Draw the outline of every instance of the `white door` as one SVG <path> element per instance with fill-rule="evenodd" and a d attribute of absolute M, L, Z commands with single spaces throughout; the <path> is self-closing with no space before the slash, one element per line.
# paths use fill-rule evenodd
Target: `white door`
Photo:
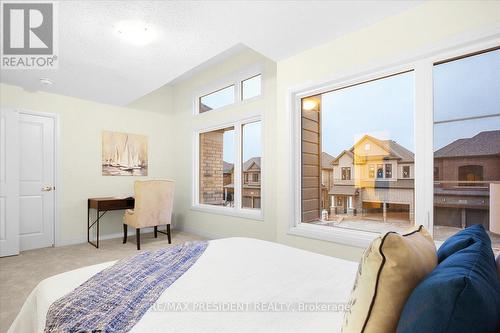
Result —
<path fill-rule="evenodd" d="M 52 117 L 21 113 L 19 117 L 20 162 L 19 169 L 19 210 L 20 214 L 19 223 L 20 249 L 25 250 L 52 246 L 54 242 L 55 202 L 54 186 L 55 182 L 55 121 Z"/>
<path fill-rule="evenodd" d="M 4 256 L 15 255 L 19 253 L 19 204 L 18 200 L 19 192 L 19 171 L 18 162 L 19 158 L 18 133 L 18 113 L 11 110 L 0 110 L 0 256 Z"/>

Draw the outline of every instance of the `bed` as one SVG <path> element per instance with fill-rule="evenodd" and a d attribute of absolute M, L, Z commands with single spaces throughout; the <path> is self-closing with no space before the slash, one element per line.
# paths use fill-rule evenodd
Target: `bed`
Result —
<path fill-rule="evenodd" d="M 206 249 L 193 266 L 163 292 L 156 302 L 132 329 L 131 332 L 253 332 L 340 332 L 345 307 L 353 286 L 358 264 L 353 262 L 301 250 L 270 242 L 246 238 L 229 238 L 211 241 Z M 74 270 L 45 279 L 32 291 L 10 328 L 8 333 L 44 332 L 46 315 L 50 305 L 59 298 L 67 294 L 97 273 L 114 264 L 114 261 Z M 245 311 L 250 304 L 253 311 Z M 192 311 L 195 306 L 198 311 Z M 173 304 L 178 306 L 168 307 Z"/>

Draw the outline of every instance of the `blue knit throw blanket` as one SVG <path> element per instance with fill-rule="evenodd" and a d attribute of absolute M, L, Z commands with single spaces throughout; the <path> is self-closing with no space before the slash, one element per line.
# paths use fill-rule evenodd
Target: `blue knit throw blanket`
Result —
<path fill-rule="evenodd" d="M 50 306 L 46 319 L 45 332 L 128 332 L 141 318 L 163 292 L 167 288 L 194 264 L 208 246 L 208 242 L 189 242 L 174 247 L 144 252 L 130 258 L 123 259 L 93 276 L 67 295 L 59 299 Z"/>

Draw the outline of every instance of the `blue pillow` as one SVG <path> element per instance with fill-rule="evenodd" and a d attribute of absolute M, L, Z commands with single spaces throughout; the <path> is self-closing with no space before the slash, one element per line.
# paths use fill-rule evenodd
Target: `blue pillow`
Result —
<path fill-rule="evenodd" d="M 470 227 L 460 232 L 445 243 L 441 255 L 441 262 L 414 290 L 405 304 L 398 324 L 397 333 L 461 333 L 470 332 L 493 333 L 500 332 L 500 281 L 497 275 L 494 256 L 491 247 L 491 242 L 483 227 Z"/>
<path fill-rule="evenodd" d="M 481 224 L 477 224 L 469 227 L 459 232 L 453 236 L 447 239 L 439 248 L 437 252 L 438 259 L 438 263 L 440 263 L 445 259 L 454 253 L 467 247 L 471 245 L 476 241 L 480 241 L 486 243 L 491 247 L 491 242 L 489 237 Z"/>

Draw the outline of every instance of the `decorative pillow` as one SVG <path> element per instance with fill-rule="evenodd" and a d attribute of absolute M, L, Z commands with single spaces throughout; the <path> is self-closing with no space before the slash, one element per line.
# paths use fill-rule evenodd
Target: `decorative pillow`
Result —
<path fill-rule="evenodd" d="M 438 263 L 440 263 L 448 257 L 456 252 L 465 248 L 471 245 L 477 241 L 486 242 L 490 242 L 489 237 L 485 231 L 483 225 L 477 224 L 469 227 L 457 233 L 453 236 L 448 238 L 440 247 L 437 252 L 438 259 Z"/>
<path fill-rule="evenodd" d="M 448 245 L 456 244 L 465 238 L 471 237 L 473 241 L 471 245 L 459 250 L 445 258 L 434 271 L 430 274 L 415 288 L 404 307 L 397 329 L 397 333 L 425 333 L 429 332 L 442 333 L 451 333 L 474 332 L 489 333 L 500 332 L 500 281 L 497 275 L 494 256 L 491 247 L 491 242 L 487 234 L 482 227 L 470 227 L 456 234 L 447 241 Z"/>
<path fill-rule="evenodd" d="M 402 309 L 411 292 L 426 275 L 433 270 L 437 263 L 436 250 L 431 235 L 421 226 L 411 232 L 403 235 L 393 232 L 389 232 L 373 241 L 364 254 L 359 266 L 356 279 L 349 303 L 350 308 L 345 315 L 342 329 L 342 333 L 388 333 L 395 332 Z"/>

